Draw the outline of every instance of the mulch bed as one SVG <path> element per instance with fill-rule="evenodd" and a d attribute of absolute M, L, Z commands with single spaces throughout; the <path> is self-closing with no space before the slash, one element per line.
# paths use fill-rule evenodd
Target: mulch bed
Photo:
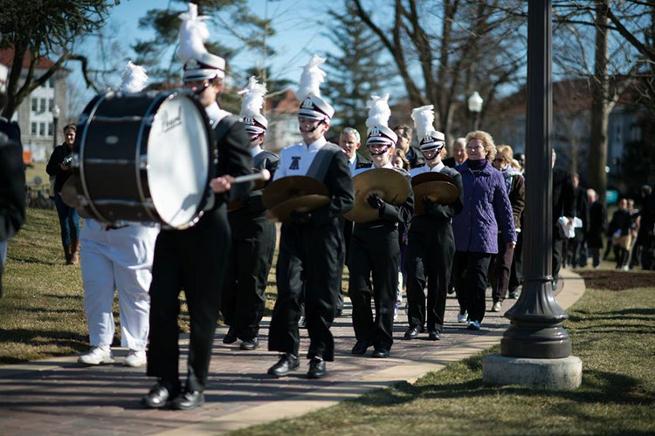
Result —
<path fill-rule="evenodd" d="M 594 271 L 575 271 L 583 277 L 587 288 L 600 289 L 604 289 L 618 291 L 636 288 L 655 287 L 655 271 L 623 272 L 625 271 L 592 270 Z"/>

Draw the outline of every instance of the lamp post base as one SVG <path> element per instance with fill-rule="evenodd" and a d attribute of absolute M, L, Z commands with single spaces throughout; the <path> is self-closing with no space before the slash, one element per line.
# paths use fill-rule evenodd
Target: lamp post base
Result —
<path fill-rule="evenodd" d="M 572 356 L 556 359 L 542 359 L 509 357 L 498 355 L 490 355 L 483 358 L 483 382 L 492 385 L 519 385 L 548 390 L 575 390 L 581 385 L 582 377 L 582 362 L 578 357 Z"/>

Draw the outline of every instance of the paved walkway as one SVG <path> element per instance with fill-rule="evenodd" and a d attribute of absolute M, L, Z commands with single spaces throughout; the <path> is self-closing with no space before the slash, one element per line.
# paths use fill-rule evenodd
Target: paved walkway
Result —
<path fill-rule="evenodd" d="M 314 381 L 304 378 L 307 369 L 306 362 L 302 362 L 300 371 L 287 378 L 274 379 L 265 375 L 266 369 L 276 361 L 276 354 L 266 351 L 268 318 L 264 323 L 261 340 L 262 348 L 253 352 L 240 351 L 237 344 L 226 346 L 220 340 L 225 333 L 225 328 L 218 329 L 206 395 L 207 404 L 203 408 L 185 412 L 141 409 L 139 399 L 154 382 L 143 375 L 145 370 L 127 368 L 119 364 L 88 368 L 77 364 L 74 356 L 37 361 L 27 364 L 0 367 L 0 435 L 62 434 L 71 435 L 176 434 L 185 435 L 218 433 L 284 418 L 293 417 L 358 396 L 367 391 L 403 381 L 412 382 L 429 371 L 439 370 L 451 362 L 463 359 L 498 343 L 509 323 L 502 315 L 516 300 L 506 300 L 500 313 L 487 313 L 481 332 L 471 332 L 455 322 L 457 306 L 455 298 L 448 298 L 445 332 L 441 341 L 433 342 L 425 340 L 404 341 L 400 339 L 406 327 L 406 318 L 402 317 L 395 327 L 395 341 L 390 359 L 375 359 L 352 356 L 350 350 L 354 342 L 349 309 L 334 324 L 337 354 L 335 362 L 328 364 L 329 377 Z M 561 306 L 567 308 L 580 298 L 584 291 L 584 281 L 575 274 L 564 271 L 564 286 L 556 297 Z M 301 352 L 307 349 L 306 331 L 302 330 Z M 181 341 L 182 352 L 186 353 L 187 338 Z M 118 349 L 116 353 L 120 359 L 126 351 Z"/>

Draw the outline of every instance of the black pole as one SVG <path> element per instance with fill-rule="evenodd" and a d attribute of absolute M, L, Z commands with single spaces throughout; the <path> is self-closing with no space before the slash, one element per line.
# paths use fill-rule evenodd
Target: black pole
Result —
<path fill-rule="evenodd" d="M 552 275 L 552 234 L 553 230 L 552 209 L 552 149 L 551 145 L 552 113 L 551 59 L 551 0 L 529 0 L 528 5 L 528 58 L 527 85 L 528 97 L 526 143 L 526 194 L 524 246 L 524 281 L 523 290 L 518 302 L 504 315 L 512 321 L 501 342 L 501 355 L 511 357 L 542 358 L 563 358 L 571 355 L 571 344 L 567 331 L 561 326 L 567 316 L 554 298 L 551 285 Z"/>

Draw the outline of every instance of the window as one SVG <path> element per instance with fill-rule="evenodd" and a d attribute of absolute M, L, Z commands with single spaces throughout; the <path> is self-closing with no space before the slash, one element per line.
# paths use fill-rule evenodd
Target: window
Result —
<path fill-rule="evenodd" d="M 32 122 L 31 125 L 31 134 L 32 136 L 36 136 L 37 134 L 37 124 L 36 122 Z"/>
<path fill-rule="evenodd" d="M 38 99 L 36 98 L 32 98 L 31 101 L 31 108 L 32 112 L 38 112 Z"/>
<path fill-rule="evenodd" d="M 51 78 L 47 80 L 46 86 L 50 88 L 54 88 L 54 82 L 52 78 Z"/>
<path fill-rule="evenodd" d="M 39 136 L 45 136 L 46 128 L 45 122 L 41 122 L 40 124 L 39 122 Z"/>
<path fill-rule="evenodd" d="M 50 122 L 48 124 L 48 136 L 52 137 L 54 132 L 53 124 L 54 123 Z"/>
<path fill-rule="evenodd" d="M 54 101 L 51 97 L 48 101 L 48 112 L 52 113 L 53 111 L 54 105 Z"/>
<path fill-rule="evenodd" d="M 46 100 L 45 98 L 41 98 L 40 101 L 40 112 L 43 113 L 45 112 L 46 108 Z"/>

